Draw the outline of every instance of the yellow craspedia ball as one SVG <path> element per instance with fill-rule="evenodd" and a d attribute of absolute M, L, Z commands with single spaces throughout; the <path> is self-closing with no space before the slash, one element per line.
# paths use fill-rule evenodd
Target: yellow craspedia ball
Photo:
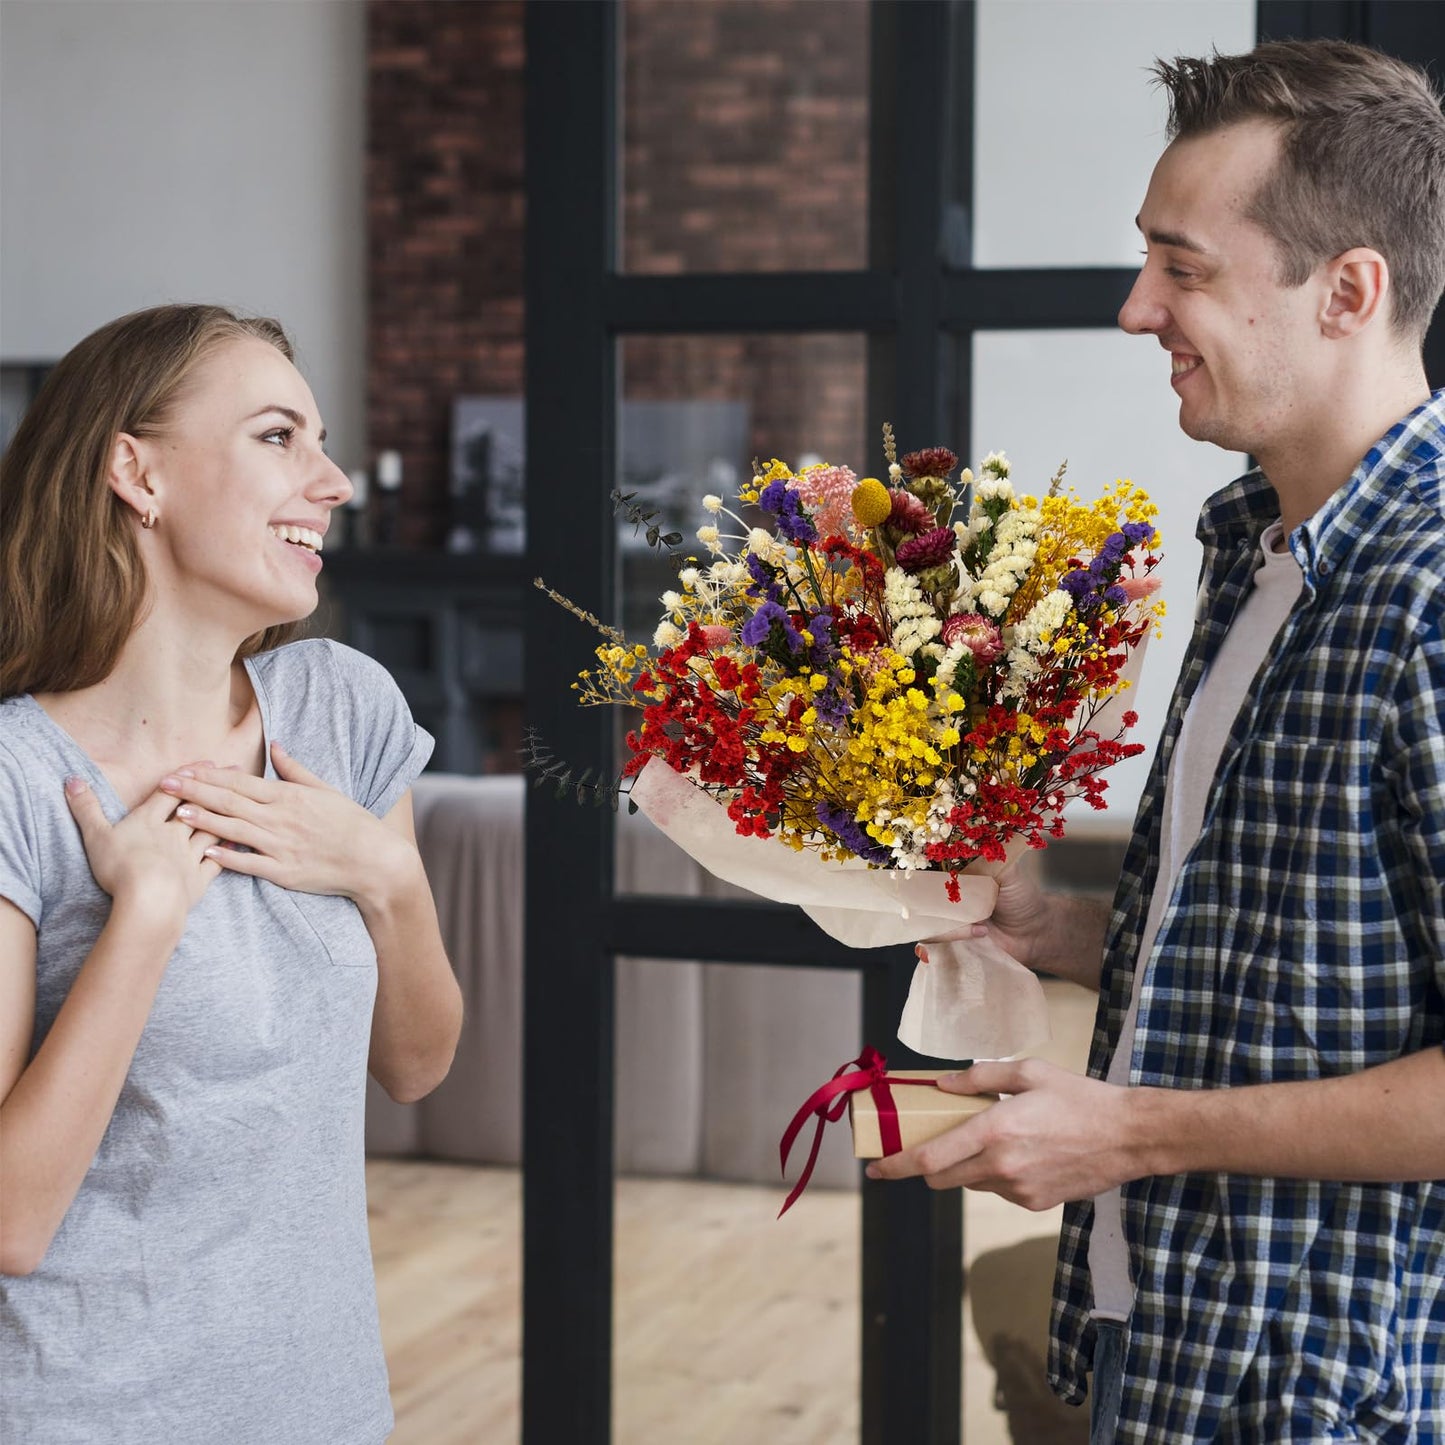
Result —
<path fill-rule="evenodd" d="M 888 519 L 892 509 L 892 499 L 888 488 L 876 478 L 866 477 L 859 481 L 851 496 L 852 511 L 860 524 L 867 528 L 879 526 Z"/>

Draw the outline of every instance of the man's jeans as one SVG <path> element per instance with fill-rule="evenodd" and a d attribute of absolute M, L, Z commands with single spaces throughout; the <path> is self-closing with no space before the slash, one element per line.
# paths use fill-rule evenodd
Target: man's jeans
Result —
<path fill-rule="evenodd" d="M 1116 1320 L 1095 1319 L 1096 1336 L 1090 1392 L 1090 1445 L 1114 1445 L 1123 1389 L 1123 1369 L 1128 1337 L 1127 1325 Z"/>

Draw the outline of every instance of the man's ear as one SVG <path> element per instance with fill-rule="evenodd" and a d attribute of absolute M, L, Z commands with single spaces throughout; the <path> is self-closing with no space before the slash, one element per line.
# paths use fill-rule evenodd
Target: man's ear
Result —
<path fill-rule="evenodd" d="M 142 442 L 130 434 L 118 433 L 112 446 L 107 478 L 108 484 L 117 497 L 135 512 L 138 517 L 143 518 L 149 513 L 154 516 L 160 503 L 147 472 Z"/>
<path fill-rule="evenodd" d="M 1390 292 L 1391 280 L 1387 261 L 1380 253 L 1370 248 L 1358 247 L 1342 253 L 1326 264 L 1324 278 L 1328 287 L 1320 317 L 1321 332 L 1329 339 L 1345 339 L 1359 334 L 1379 316 L 1384 317 Z"/>

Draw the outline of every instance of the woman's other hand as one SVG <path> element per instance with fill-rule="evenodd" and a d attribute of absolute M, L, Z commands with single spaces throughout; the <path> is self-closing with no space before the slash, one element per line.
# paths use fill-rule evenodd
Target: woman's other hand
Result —
<path fill-rule="evenodd" d="M 219 872 L 219 865 L 206 854 L 218 837 L 194 820 L 177 817 L 176 799 L 158 788 L 116 824 L 109 823 L 93 790 L 82 777 L 66 779 L 66 800 L 79 828 L 90 867 L 97 882 L 115 901 L 185 917 Z"/>
<path fill-rule="evenodd" d="M 318 778 L 273 742 L 270 753 L 279 778 L 268 780 L 230 769 L 189 768 L 162 779 L 161 789 L 182 803 L 176 814 L 219 839 L 209 856 L 229 870 L 249 874 L 295 891 L 344 896 L 359 902 L 385 887 L 389 876 L 406 862 L 399 855 L 407 843 L 364 808 Z"/>

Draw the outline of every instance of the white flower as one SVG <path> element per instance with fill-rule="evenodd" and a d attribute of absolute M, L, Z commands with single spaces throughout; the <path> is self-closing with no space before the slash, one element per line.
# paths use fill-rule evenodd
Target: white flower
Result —
<path fill-rule="evenodd" d="M 889 465 L 888 471 L 891 480 L 896 483 L 902 475 L 902 466 L 895 462 Z"/>
<path fill-rule="evenodd" d="M 719 527 L 712 525 L 705 525 L 698 529 L 696 535 L 698 541 L 702 543 L 712 552 L 716 553 L 721 551 Z"/>
<path fill-rule="evenodd" d="M 680 608 L 683 600 L 680 594 L 669 589 L 661 595 L 660 600 L 665 609 L 670 613 L 675 612 Z"/>
<path fill-rule="evenodd" d="M 707 494 L 702 499 L 702 507 L 710 513 L 719 513 L 723 508 L 723 498 L 716 494 Z"/>
<path fill-rule="evenodd" d="M 681 641 L 685 634 L 670 621 L 664 620 L 658 624 L 653 637 L 654 645 L 660 648 L 670 647 Z"/>
<path fill-rule="evenodd" d="M 700 574 L 696 567 L 688 567 L 680 571 L 679 580 L 686 590 L 692 590 L 698 583 Z"/>
<path fill-rule="evenodd" d="M 746 543 L 746 550 L 766 559 L 771 554 L 774 544 L 773 536 L 764 529 L 755 527 L 750 530 Z"/>
<path fill-rule="evenodd" d="M 982 471 L 1000 479 L 1006 478 L 1010 475 L 1011 467 L 1004 453 L 1000 451 L 989 453 L 984 459 L 981 464 Z"/>

